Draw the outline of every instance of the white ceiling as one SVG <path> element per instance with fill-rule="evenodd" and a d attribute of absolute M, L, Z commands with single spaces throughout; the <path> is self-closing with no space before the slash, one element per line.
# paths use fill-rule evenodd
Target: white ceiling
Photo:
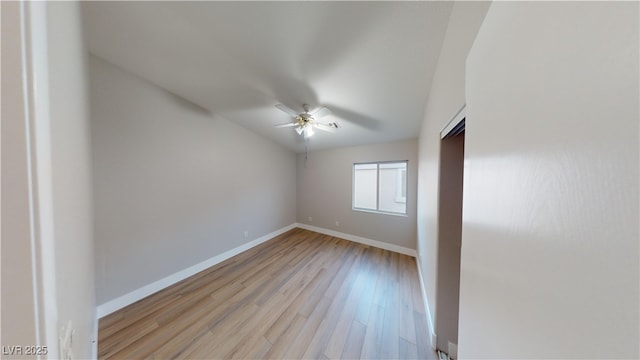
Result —
<path fill-rule="evenodd" d="M 292 128 L 274 128 L 275 124 L 289 122 L 292 118 L 274 107 L 278 102 L 300 111 L 305 103 L 313 107 L 326 106 L 334 112 L 321 122 L 337 121 L 341 127 L 335 134 L 318 131 L 309 141 L 309 150 L 413 138 L 417 137 L 452 3 L 447 2 L 158 2 L 86 2 L 82 4 L 87 43 L 90 52 L 212 112 L 271 139 L 297 152 L 305 151 L 302 139 Z"/>

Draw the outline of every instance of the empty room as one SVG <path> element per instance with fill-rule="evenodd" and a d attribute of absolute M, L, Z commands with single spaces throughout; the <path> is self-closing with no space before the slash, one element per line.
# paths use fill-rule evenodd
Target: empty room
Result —
<path fill-rule="evenodd" d="M 131 1 L 2 2 L 2 127 L 1 358 L 86 359 L 640 359 L 640 217 L 639 2 L 339 1 Z"/>

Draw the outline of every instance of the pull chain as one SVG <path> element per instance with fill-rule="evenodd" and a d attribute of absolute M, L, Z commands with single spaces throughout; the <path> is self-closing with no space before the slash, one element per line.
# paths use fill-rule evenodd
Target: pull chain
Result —
<path fill-rule="evenodd" d="M 306 168 L 308 156 L 307 140 L 307 136 L 305 134 L 303 137 L 304 141 L 305 151 L 305 160 L 304 167 Z"/>

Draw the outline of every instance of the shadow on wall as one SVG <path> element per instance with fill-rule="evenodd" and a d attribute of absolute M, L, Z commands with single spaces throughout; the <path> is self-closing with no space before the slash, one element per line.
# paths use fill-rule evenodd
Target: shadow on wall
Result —
<path fill-rule="evenodd" d="M 210 110 L 182 97 L 171 92 L 161 87 L 157 88 L 162 91 L 167 95 L 167 99 L 171 101 L 176 105 L 186 111 L 197 113 L 197 114 L 206 116 L 213 117 L 213 111 Z"/>

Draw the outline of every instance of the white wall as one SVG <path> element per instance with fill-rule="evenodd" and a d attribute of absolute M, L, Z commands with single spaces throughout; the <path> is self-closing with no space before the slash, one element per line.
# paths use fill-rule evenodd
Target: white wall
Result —
<path fill-rule="evenodd" d="M 95 333 L 96 325 L 93 274 L 93 244 L 88 116 L 86 108 L 86 76 L 78 4 L 70 2 L 62 3 L 2 3 L 2 56 L 2 101 L 2 213 L 2 345 L 8 346 L 46 345 L 48 358 L 63 357 L 58 351 L 58 336 L 62 327 L 70 322 L 73 330 L 70 352 L 77 358 L 95 357 Z M 24 33 L 18 28 L 23 20 L 23 26 Z M 25 57 L 20 58 L 23 49 Z"/>
<path fill-rule="evenodd" d="M 91 163 L 86 56 L 82 35 L 79 4 L 75 2 L 47 2 L 47 22 L 49 78 L 49 103 L 51 127 L 51 161 L 55 249 L 56 287 L 59 331 L 70 322 L 74 330 L 72 354 L 78 358 L 89 358 L 94 356 L 96 333 L 96 308 L 94 282 L 93 235 L 93 222 L 91 176 Z"/>
<path fill-rule="evenodd" d="M 104 61 L 90 56 L 90 81 L 95 199 L 97 292 L 98 304 L 104 303 L 286 226 L 295 223 L 296 205 L 295 154 L 281 147 Z M 244 238 L 244 230 L 249 232 L 248 238 Z"/>
<path fill-rule="evenodd" d="M 608 358 L 639 358 L 639 109 L 638 71 L 639 11 L 638 2 L 533 2 L 529 3 L 495 3 L 491 6 L 467 61 L 467 88 L 466 157 L 460 304 L 459 358 Z"/>
<path fill-rule="evenodd" d="M 440 131 L 465 103 L 464 85 L 465 77 L 465 60 L 489 5 L 487 2 L 456 2 L 453 7 L 427 104 L 419 140 L 418 216 L 417 222 L 418 246 L 418 262 L 427 296 L 430 332 L 435 335 L 436 292 L 438 241 L 438 194 L 440 147 Z"/>
<path fill-rule="evenodd" d="M 22 45 L 21 40 L 20 3 L 16 2 L 0 2 L 2 19 L 1 44 L 2 48 L 1 89 L 2 97 L 1 116 L 2 122 L 1 155 L 2 173 L 1 210 L 2 214 L 1 235 L 1 303 L 2 307 L 1 324 L 2 345 L 36 344 L 37 329 L 36 325 L 35 298 L 33 283 L 35 275 L 33 271 L 29 199 L 28 148 L 25 123 L 26 120 L 24 90 L 22 79 L 23 66 L 21 56 Z"/>
<path fill-rule="evenodd" d="M 305 166 L 305 154 L 298 154 L 297 169 L 297 221 L 300 223 L 370 239 L 410 249 L 415 249 L 416 243 L 416 205 L 415 200 L 417 177 L 417 141 L 413 139 L 403 141 L 341 148 L 310 152 Z M 407 216 L 402 216 L 372 213 L 352 210 L 352 172 L 354 163 L 382 161 L 392 161 L 394 160 L 408 160 Z M 340 222 L 340 226 L 336 226 L 335 221 Z"/>

